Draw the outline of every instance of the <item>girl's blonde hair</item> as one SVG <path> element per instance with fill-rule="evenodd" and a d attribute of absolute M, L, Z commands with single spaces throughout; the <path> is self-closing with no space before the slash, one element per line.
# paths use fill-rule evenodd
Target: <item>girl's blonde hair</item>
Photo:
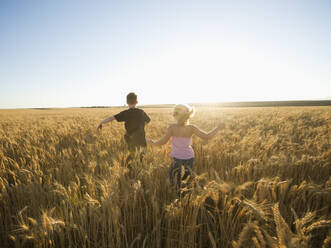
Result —
<path fill-rule="evenodd" d="M 176 104 L 174 108 L 174 116 L 177 121 L 178 124 L 181 125 L 189 124 L 189 119 L 194 116 L 195 112 L 195 108 L 194 107 L 187 104 Z"/>

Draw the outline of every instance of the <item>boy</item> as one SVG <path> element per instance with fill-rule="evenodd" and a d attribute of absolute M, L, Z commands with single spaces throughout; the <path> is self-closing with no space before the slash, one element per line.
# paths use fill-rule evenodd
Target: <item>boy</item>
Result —
<path fill-rule="evenodd" d="M 130 153 L 134 152 L 137 149 L 141 148 L 146 147 L 145 130 L 144 131 L 145 124 L 150 122 L 150 118 L 142 109 L 136 108 L 137 103 L 138 103 L 137 99 L 137 95 L 134 93 L 129 93 L 127 96 L 127 103 L 129 108 L 113 116 L 107 118 L 100 122 L 97 128 L 101 130 L 103 124 L 116 120 L 119 122 L 125 122 L 126 133 L 124 136 L 125 140 L 128 145 Z"/>

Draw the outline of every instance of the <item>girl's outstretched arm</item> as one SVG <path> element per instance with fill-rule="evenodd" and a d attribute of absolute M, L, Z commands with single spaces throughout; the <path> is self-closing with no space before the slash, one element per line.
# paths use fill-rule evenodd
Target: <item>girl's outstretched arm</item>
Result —
<path fill-rule="evenodd" d="M 115 117 L 113 116 L 111 116 L 101 121 L 98 126 L 97 129 L 100 130 L 102 129 L 102 125 L 104 124 L 115 120 Z"/>
<path fill-rule="evenodd" d="M 150 144 L 156 146 L 160 146 L 166 144 L 169 140 L 172 135 L 172 130 L 171 125 L 167 130 L 166 134 L 159 140 L 157 141 L 153 141 L 152 139 L 146 138 L 146 141 Z"/>
<path fill-rule="evenodd" d="M 223 123 L 220 124 L 213 130 L 207 133 L 201 130 L 197 127 L 193 125 L 192 124 L 193 132 L 194 134 L 203 139 L 210 139 L 214 137 L 218 131 L 225 128 L 225 124 Z"/>

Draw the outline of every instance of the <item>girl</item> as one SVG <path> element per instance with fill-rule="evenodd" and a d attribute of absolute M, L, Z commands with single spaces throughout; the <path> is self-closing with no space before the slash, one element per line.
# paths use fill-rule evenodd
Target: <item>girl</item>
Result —
<path fill-rule="evenodd" d="M 172 149 L 170 155 L 173 159 L 172 165 L 171 165 L 169 173 L 170 181 L 173 186 L 175 177 L 176 181 L 176 190 L 179 191 L 182 187 L 181 183 L 181 179 L 185 179 L 192 174 L 192 170 L 194 159 L 194 152 L 191 146 L 192 138 L 193 134 L 197 135 L 200 138 L 206 140 L 210 139 L 215 136 L 217 132 L 225 127 L 224 123 L 219 124 L 216 128 L 208 133 L 201 130 L 197 127 L 193 125 L 189 124 L 189 119 L 194 116 L 195 111 L 194 107 L 192 107 L 186 104 L 180 104 L 175 106 L 173 113 L 173 117 L 177 123 L 169 126 L 164 137 L 157 141 L 153 141 L 152 139 L 146 138 L 147 142 L 155 146 L 160 146 L 166 144 L 171 137 L 172 139 Z M 184 167 L 184 174 L 182 178 L 181 177 L 181 170 L 182 164 Z"/>

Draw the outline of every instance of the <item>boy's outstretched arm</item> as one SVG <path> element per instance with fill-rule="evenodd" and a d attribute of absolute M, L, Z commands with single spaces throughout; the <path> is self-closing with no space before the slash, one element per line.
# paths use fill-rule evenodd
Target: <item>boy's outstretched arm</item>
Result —
<path fill-rule="evenodd" d="M 152 139 L 146 138 L 147 143 L 148 143 L 155 146 L 160 146 L 166 144 L 172 135 L 172 131 L 171 127 L 169 127 L 166 133 L 161 139 L 157 141 L 153 141 Z"/>
<path fill-rule="evenodd" d="M 113 116 L 111 116 L 101 121 L 98 126 L 97 129 L 100 130 L 102 129 L 102 125 L 104 124 L 115 120 L 115 117 Z"/>
<path fill-rule="evenodd" d="M 218 131 L 225 128 L 225 124 L 224 123 L 220 123 L 216 128 L 211 131 L 207 133 L 201 130 L 197 127 L 193 125 L 192 124 L 193 129 L 193 133 L 197 135 L 199 137 L 203 139 L 210 139 L 214 137 Z"/>

